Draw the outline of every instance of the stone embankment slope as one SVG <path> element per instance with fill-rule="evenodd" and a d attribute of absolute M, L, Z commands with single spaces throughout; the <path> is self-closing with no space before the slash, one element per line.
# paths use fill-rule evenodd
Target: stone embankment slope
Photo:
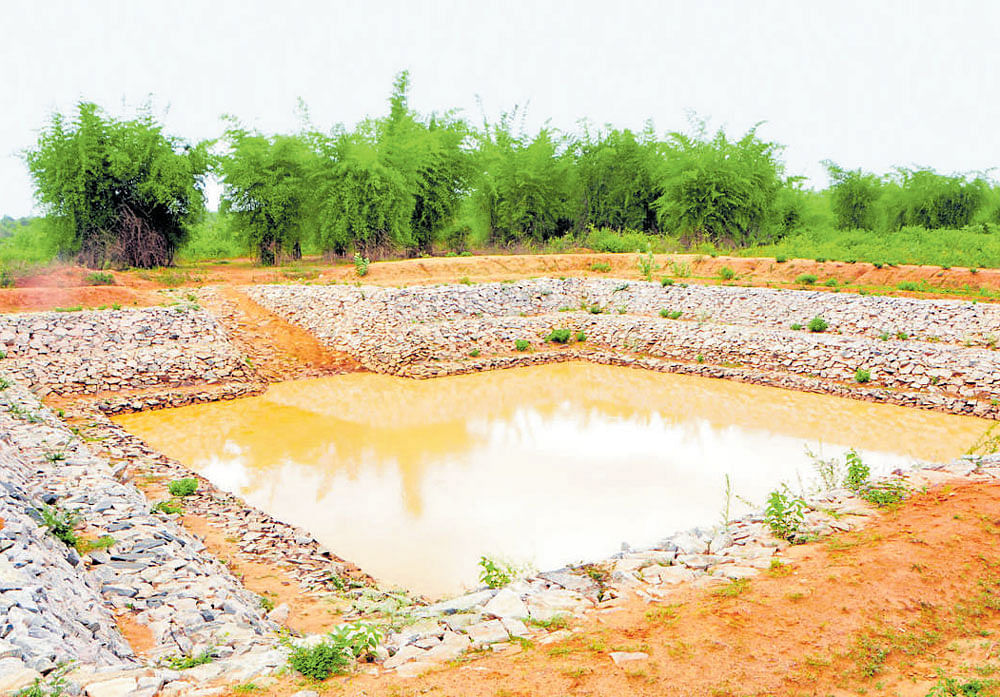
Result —
<path fill-rule="evenodd" d="M 332 348 L 350 353 L 369 369 L 416 378 L 556 360 L 579 359 L 707 375 L 995 418 L 1000 414 L 1000 354 L 995 349 L 1000 329 L 1000 307 L 989 304 L 722 286 L 688 286 L 586 279 L 540 279 L 520 282 L 393 289 L 376 287 L 256 286 L 246 290 L 258 302 L 323 339 Z M 554 328 L 570 329 L 572 346 L 553 351 L 545 339 Z M 829 325 L 822 333 L 800 329 L 819 316 Z M 525 340 L 532 350 L 515 354 L 515 342 Z M 660 311 L 679 312 L 677 319 L 661 318 Z M 868 372 L 868 381 L 858 382 L 858 370 Z"/>

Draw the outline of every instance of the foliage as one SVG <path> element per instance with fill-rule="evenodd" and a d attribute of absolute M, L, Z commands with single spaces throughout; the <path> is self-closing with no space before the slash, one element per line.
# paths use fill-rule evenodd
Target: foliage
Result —
<path fill-rule="evenodd" d="M 526 340 L 522 339 L 515 340 L 515 350 L 521 352 L 528 351 L 530 347 L 530 343 Z"/>
<path fill-rule="evenodd" d="M 361 254 L 356 252 L 353 257 L 353 261 L 355 272 L 358 277 L 363 277 L 367 275 L 369 269 L 370 261 L 367 257 L 363 257 Z"/>
<path fill-rule="evenodd" d="M 575 340 L 578 342 L 585 342 L 587 338 L 585 332 L 581 331 L 578 331 L 575 336 Z"/>
<path fill-rule="evenodd" d="M 173 515 L 180 514 L 183 510 L 183 505 L 178 499 L 167 499 L 156 502 L 151 508 L 151 512 L 161 512 L 168 515 Z"/>
<path fill-rule="evenodd" d="M 64 694 L 68 684 L 66 680 L 63 676 L 64 669 L 54 674 L 50 674 L 45 682 L 40 678 L 35 678 L 32 684 L 13 693 L 11 697 L 59 697 Z"/>
<path fill-rule="evenodd" d="M 594 134 L 586 130 L 578 145 L 579 150 L 576 161 L 581 209 L 579 215 L 588 225 L 604 228 L 640 230 L 650 230 L 656 227 L 656 215 L 653 204 L 657 196 L 656 176 L 660 160 L 652 128 L 648 128 L 638 136 L 630 131 L 612 129 Z"/>
<path fill-rule="evenodd" d="M 479 581 L 490 588 L 499 588 L 508 584 L 514 580 L 518 574 L 518 570 L 515 566 L 508 562 L 488 557 L 484 555 L 480 559 L 478 563 L 480 567 Z"/>
<path fill-rule="evenodd" d="M 293 646 L 289 659 L 290 666 L 303 675 L 317 681 L 324 680 L 333 674 L 345 673 L 356 659 L 367 657 L 375 650 L 382 635 L 372 626 L 361 622 L 339 626 L 331 632 L 319 643 L 312 646 Z"/>
<path fill-rule="evenodd" d="M 310 179 L 316 167 L 316 156 L 302 137 L 283 135 L 269 137 L 234 126 L 226 131 L 224 138 L 229 148 L 228 154 L 218 160 L 216 170 L 220 176 L 223 187 L 219 212 L 227 216 L 244 246 L 252 250 L 263 265 L 272 265 L 285 256 L 295 259 L 301 257 L 301 245 L 312 222 L 311 217 L 314 211 L 314 188 Z"/>
<path fill-rule="evenodd" d="M 821 490 L 827 490 L 836 488 L 839 484 L 841 479 L 841 469 L 837 458 L 827 458 L 825 459 L 813 452 L 807 446 L 806 453 L 812 461 L 813 467 L 820 479 Z"/>
<path fill-rule="evenodd" d="M 110 273 L 106 272 L 94 272 L 87 275 L 85 279 L 86 284 L 91 286 L 106 285 L 113 285 L 115 282 L 114 276 Z"/>
<path fill-rule="evenodd" d="M 214 657 L 211 650 L 206 650 L 196 655 L 188 654 L 184 654 L 176 656 L 168 656 L 163 659 L 164 664 L 169 668 L 173 670 L 184 670 L 207 664 L 213 661 Z"/>
<path fill-rule="evenodd" d="M 870 474 L 870 469 L 862 460 L 854 449 L 848 451 L 845 455 L 847 470 L 844 481 L 844 486 L 850 490 L 856 492 L 861 490 L 867 485 Z"/>
<path fill-rule="evenodd" d="M 652 251 L 648 251 L 644 254 L 639 254 L 637 258 L 637 264 L 641 277 L 647 281 L 651 281 L 653 272 L 659 269 L 659 266 L 656 262 Z"/>
<path fill-rule="evenodd" d="M 570 340 L 571 332 L 569 329 L 563 328 L 561 329 L 553 329 L 550 334 L 546 338 L 546 342 L 565 344 Z"/>
<path fill-rule="evenodd" d="M 63 253 L 76 255 L 85 266 L 100 267 L 107 263 L 144 267 L 169 265 L 205 206 L 201 185 L 208 166 L 207 149 L 202 145 L 194 147 L 166 134 L 146 107 L 137 118 L 127 121 L 106 117 L 95 103 L 80 102 L 73 118 L 55 113 L 40 134 L 35 148 L 24 153 L 34 183 L 38 202 L 45 211 L 54 230 L 56 246 Z"/>
<path fill-rule="evenodd" d="M 943 676 L 931 688 L 926 697 L 986 697 L 986 695 L 993 694 L 992 690 L 997 684 L 997 680 L 987 680 L 973 679 L 964 681 L 954 678 Z"/>
<path fill-rule="evenodd" d="M 791 540 L 799 530 L 804 521 L 806 506 L 805 501 L 791 493 L 786 485 L 781 488 L 773 491 L 768 495 L 764 512 L 764 520 L 776 537 L 787 540 Z"/>
<path fill-rule="evenodd" d="M 822 317 L 817 316 L 811 319 L 808 324 L 807 327 L 810 332 L 819 333 L 826 331 L 829 325 Z"/>
<path fill-rule="evenodd" d="M 846 170 L 829 160 L 824 162 L 831 180 L 830 193 L 830 205 L 836 220 L 836 225 L 839 229 L 858 230 L 876 230 L 880 224 L 880 217 L 878 203 L 883 191 L 883 182 L 878 176 L 859 170 Z"/>
<path fill-rule="evenodd" d="M 660 310 L 659 315 L 664 318 L 675 319 L 679 319 L 682 315 L 682 311 L 676 310 L 670 310 L 665 308 Z"/>
<path fill-rule="evenodd" d="M 855 382 L 861 384 L 867 383 L 871 380 L 871 375 L 870 370 L 862 368 L 857 368 L 855 372 L 854 378 Z"/>
<path fill-rule="evenodd" d="M 773 213 L 778 192 L 784 184 L 782 177 L 783 167 L 778 157 L 782 148 L 775 143 L 760 140 L 754 127 L 738 140 L 731 142 L 721 128 L 714 136 L 708 137 L 705 126 L 701 124 L 693 135 L 672 132 L 664 145 L 667 151 L 660 173 L 660 195 L 654 203 L 659 227 L 686 235 L 736 245 L 763 239 L 767 234 L 766 227 Z"/>
<path fill-rule="evenodd" d="M 75 531 L 82 519 L 79 512 L 67 510 L 58 507 L 48 506 L 42 506 L 38 511 L 42 519 L 42 523 L 54 537 L 69 547 L 73 547 L 77 544 L 78 538 Z"/>
<path fill-rule="evenodd" d="M 611 267 L 610 264 L 602 262 L 595 262 L 588 268 L 592 271 L 596 272 L 607 273 L 611 271 Z"/>
<path fill-rule="evenodd" d="M 860 489 L 859 493 L 862 498 L 879 507 L 892 506 L 900 502 L 905 498 L 907 491 L 905 484 L 901 481 L 897 480 L 885 480 L 880 482 L 870 483 Z"/>
<path fill-rule="evenodd" d="M 802 274 L 796 277 L 795 282 L 802 285 L 810 285 L 815 284 L 817 280 L 817 276 L 813 274 Z"/>
<path fill-rule="evenodd" d="M 719 269 L 718 275 L 721 280 L 726 281 L 732 280 L 735 276 L 735 273 L 733 269 L 727 266 L 724 266 Z"/>
<path fill-rule="evenodd" d="M 927 229 L 962 228 L 969 225 L 988 199 L 990 192 L 988 183 L 980 177 L 970 181 L 964 176 L 950 176 L 939 174 L 931 169 L 913 169 L 897 168 L 893 184 L 888 187 L 886 201 L 887 224 L 890 229 L 897 229 L 908 226 L 919 226 Z"/>
<path fill-rule="evenodd" d="M 183 497 L 192 495 L 197 491 L 199 484 L 198 480 L 194 478 L 183 478 L 169 482 L 168 486 L 168 490 L 172 497 Z"/>
<path fill-rule="evenodd" d="M 77 551 L 82 554 L 97 550 L 106 550 L 113 546 L 116 542 L 115 537 L 108 535 L 104 535 L 96 539 L 78 538 L 75 544 Z"/>

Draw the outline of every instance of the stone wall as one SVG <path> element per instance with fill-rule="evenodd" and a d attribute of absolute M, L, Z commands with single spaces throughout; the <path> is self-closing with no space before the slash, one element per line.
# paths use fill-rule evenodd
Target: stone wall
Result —
<path fill-rule="evenodd" d="M 869 394 L 872 389 L 904 392 L 908 404 L 997 418 L 1000 398 L 1000 353 L 988 347 L 998 308 L 982 304 L 720 286 L 683 288 L 649 283 L 616 283 L 602 279 L 538 280 L 507 284 L 459 285 L 396 289 L 363 287 L 257 286 L 247 290 L 258 302 L 315 333 L 332 347 L 352 354 L 365 366 L 378 372 L 421 377 L 485 368 L 489 359 L 513 354 L 516 340 L 527 340 L 534 351 L 553 351 L 544 338 L 556 327 L 587 336 L 582 346 L 639 360 L 652 357 L 673 364 L 718 366 L 754 371 L 754 382 L 789 386 L 789 376 L 828 385 L 828 392 Z M 822 334 L 792 329 L 778 318 L 807 321 L 818 314 L 830 324 Z M 922 332 L 902 339 L 884 333 L 898 325 Z M 660 309 L 681 309 L 680 319 L 663 319 L 658 314 Z M 857 369 L 869 370 L 870 382 L 862 385 L 854 381 Z"/>
<path fill-rule="evenodd" d="M 252 372 L 211 315 L 192 306 L 179 305 L 174 307 L 63 313 L 52 312 L 0 315 L 0 350 L 7 355 L 0 362 L 0 372 L 7 372 L 30 386 L 39 394 L 70 395 L 166 386 L 175 386 L 252 380 Z"/>

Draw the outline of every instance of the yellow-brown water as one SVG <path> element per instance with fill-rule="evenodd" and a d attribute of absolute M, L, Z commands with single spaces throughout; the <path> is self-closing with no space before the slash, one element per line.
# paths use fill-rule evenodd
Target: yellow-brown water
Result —
<path fill-rule="evenodd" d="M 716 380 L 581 363 L 568 363 L 418 381 L 373 374 L 357 374 L 277 384 L 258 397 L 122 416 L 116 420 L 156 448 L 278 518 L 306 528 L 331 549 L 382 580 L 435 596 L 476 585 L 478 558 L 485 553 L 545 569 L 611 555 L 624 543 L 650 545 L 674 531 L 718 522 L 727 473 L 738 496 L 758 502 L 781 481 L 797 489 L 815 479 L 806 446 L 828 458 L 855 447 L 875 472 L 926 461 L 944 461 L 962 454 L 991 424 L 978 419 Z M 734 499 L 733 514 L 744 507 Z"/>

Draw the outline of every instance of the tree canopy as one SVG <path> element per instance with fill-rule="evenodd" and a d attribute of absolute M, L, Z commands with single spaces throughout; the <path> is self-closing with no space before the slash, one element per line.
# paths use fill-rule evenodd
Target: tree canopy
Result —
<path fill-rule="evenodd" d="M 96 104 L 81 102 L 72 118 L 56 113 L 42 130 L 35 147 L 24 154 L 35 184 L 37 201 L 55 225 L 60 253 L 77 256 L 81 263 L 97 268 L 108 263 L 128 266 L 147 267 L 170 264 L 192 225 L 204 211 L 203 178 L 209 164 L 205 146 L 192 146 L 165 133 L 147 109 L 133 120 L 117 120 L 104 115 Z"/>

